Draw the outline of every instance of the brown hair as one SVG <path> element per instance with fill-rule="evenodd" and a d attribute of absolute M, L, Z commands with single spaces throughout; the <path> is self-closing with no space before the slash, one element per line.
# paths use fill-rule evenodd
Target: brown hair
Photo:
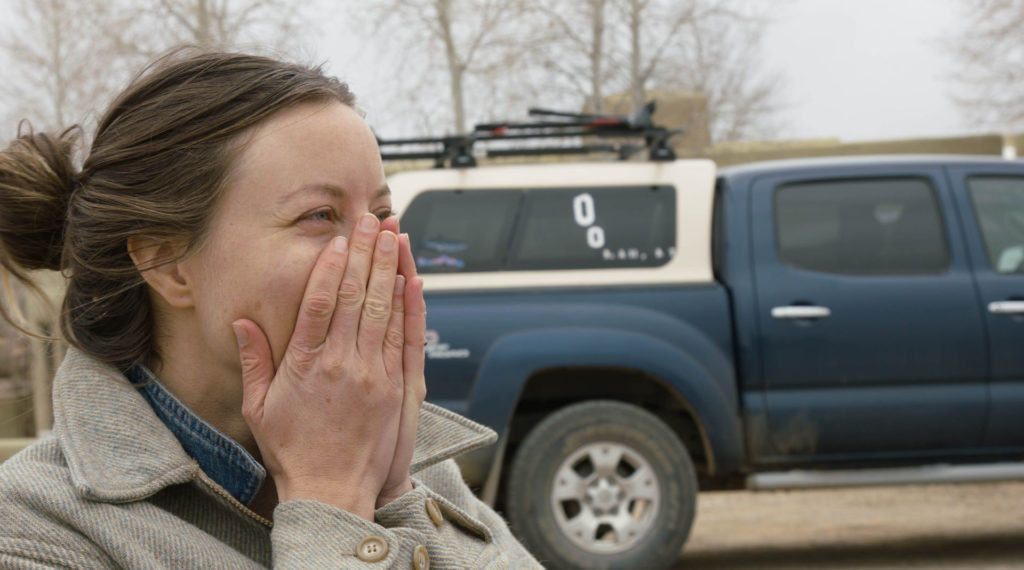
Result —
<path fill-rule="evenodd" d="M 31 284 L 25 270 L 44 269 L 61 270 L 70 278 L 61 313 L 61 329 L 68 342 L 98 359 L 123 369 L 158 357 L 154 344 L 154 318 L 146 287 L 127 250 L 127 238 L 137 236 L 185 241 L 187 254 L 201 245 L 239 146 L 240 135 L 277 112 L 298 103 L 336 100 L 352 107 L 355 101 L 347 86 L 315 67 L 300 66 L 253 55 L 177 50 L 147 69 L 114 101 L 99 123 L 91 148 L 79 173 L 72 164 L 80 136 L 77 128 L 54 135 L 19 129 L 18 137 L 0 155 L 0 264 L 23 282 Z"/>

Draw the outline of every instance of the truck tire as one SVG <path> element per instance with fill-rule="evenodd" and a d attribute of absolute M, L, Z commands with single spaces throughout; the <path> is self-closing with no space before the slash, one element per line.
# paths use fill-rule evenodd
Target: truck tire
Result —
<path fill-rule="evenodd" d="M 693 525 L 698 487 L 692 460 L 676 434 L 652 413 L 633 405 L 612 401 L 592 401 L 571 405 L 548 416 L 531 431 L 516 452 L 509 475 L 505 505 L 512 528 L 545 567 L 572 569 L 656 569 L 670 567 L 677 559 Z"/>

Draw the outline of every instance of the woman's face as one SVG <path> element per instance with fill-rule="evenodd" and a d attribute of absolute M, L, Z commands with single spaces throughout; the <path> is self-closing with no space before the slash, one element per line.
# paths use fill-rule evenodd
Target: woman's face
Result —
<path fill-rule="evenodd" d="M 279 363 L 290 338 L 307 279 L 318 254 L 335 235 L 349 236 L 360 217 L 368 212 L 382 219 L 391 215 L 391 202 L 376 141 L 368 126 L 354 110 L 339 102 L 303 104 L 280 112 L 252 131 L 229 176 L 228 183 L 212 221 L 208 240 L 199 251 L 181 264 L 194 284 L 194 318 L 211 362 L 201 363 L 205 370 L 211 365 L 223 370 L 240 371 L 238 351 L 230 323 L 242 317 L 258 323 L 270 342 L 275 364 Z"/>

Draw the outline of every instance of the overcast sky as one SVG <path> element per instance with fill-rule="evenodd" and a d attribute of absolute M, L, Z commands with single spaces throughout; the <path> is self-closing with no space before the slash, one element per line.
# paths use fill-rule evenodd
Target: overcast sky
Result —
<path fill-rule="evenodd" d="M 926 136 L 939 136 L 978 132 L 964 123 L 949 97 L 949 61 L 941 49 L 941 39 L 956 33 L 957 0 L 773 0 L 747 0 L 761 7 L 771 5 L 773 22 L 764 38 L 764 64 L 781 72 L 785 79 L 783 119 L 778 137 L 787 139 L 837 137 L 847 141 Z M 351 83 L 368 113 L 368 121 L 374 123 L 373 92 L 398 79 L 374 64 L 372 53 L 346 43 L 343 28 L 338 9 L 320 19 L 325 31 L 308 46 L 314 60 L 327 61 L 329 70 Z M 0 0 L 0 17 L 8 16 L 9 0 Z"/>
<path fill-rule="evenodd" d="M 764 40 L 764 63 L 782 73 L 785 79 L 783 119 L 778 137 L 787 139 L 836 137 L 848 141 L 927 136 L 940 136 L 977 132 L 964 123 L 948 95 L 949 60 L 941 51 L 940 40 L 956 31 L 957 0 L 747 0 L 761 7 L 771 2 L 773 21 Z M 346 45 L 342 34 L 322 40 L 316 48 L 319 56 L 328 60 L 331 71 L 349 81 L 367 112 L 369 122 L 374 123 L 373 92 L 395 79 L 382 70 L 371 65 L 372 53 L 363 53 L 358 46 Z M 338 22 L 327 22 L 327 30 L 344 27 Z"/>
<path fill-rule="evenodd" d="M 950 62 L 942 47 L 942 38 L 955 35 L 958 11 L 956 0 L 791 0 L 779 7 L 764 43 L 766 63 L 782 71 L 786 78 L 787 138 L 839 137 L 845 140 L 856 140 L 948 135 L 976 131 L 963 122 L 949 95 Z"/>

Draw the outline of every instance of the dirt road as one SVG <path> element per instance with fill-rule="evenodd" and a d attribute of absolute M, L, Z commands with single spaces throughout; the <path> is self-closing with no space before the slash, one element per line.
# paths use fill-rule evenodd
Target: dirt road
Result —
<path fill-rule="evenodd" d="M 769 570 L 784 569 L 893 569 L 916 568 L 993 570 L 998 569 L 1024 569 L 1024 482 L 978 484 L 883 487 L 830 490 L 704 493 L 700 496 L 696 522 L 690 539 L 675 569 Z"/>

